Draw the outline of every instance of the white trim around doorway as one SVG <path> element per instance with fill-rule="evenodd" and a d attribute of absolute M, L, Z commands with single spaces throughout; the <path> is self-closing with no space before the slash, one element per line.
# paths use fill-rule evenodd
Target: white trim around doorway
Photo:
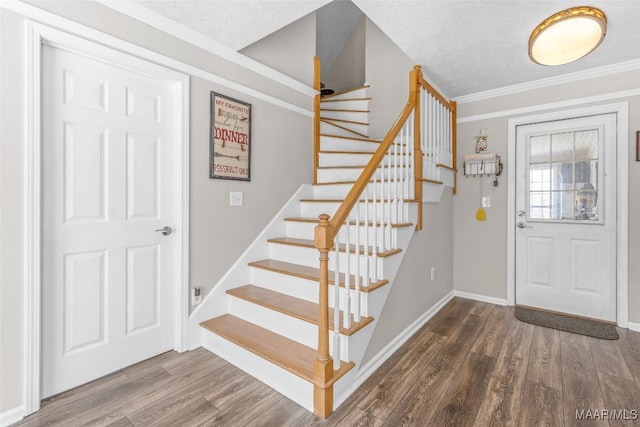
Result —
<path fill-rule="evenodd" d="M 617 190 L 619 197 L 617 197 L 617 218 L 616 249 L 617 253 L 616 272 L 616 287 L 617 291 L 616 304 L 616 317 L 617 325 L 624 328 L 629 327 L 628 316 L 629 305 L 628 290 L 628 183 L 629 106 L 627 101 L 609 104 L 599 105 L 576 109 L 559 111 L 509 119 L 508 124 L 508 154 L 507 164 L 512 166 L 507 169 L 508 188 L 507 209 L 507 299 L 508 305 L 515 305 L 515 230 L 516 226 L 515 187 L 516 172 L 515 167 L 516 158 L 515 149 L 517 126 L 594 115 L 615 113 L 617 118 Z"/>
<path fill-rule="evenodd" d="M 26 52 L 25 171 L 25 198 L 24 213 L 26 225 L 24 239 L 25 268 L 24 273 L 24 398 L 23 408 L 25 417 L 40 408 L 41 356 L 41 213 L 41 110 L 41 46 L 45 43 L 109 61 L 123 64 L 131 69 L 172 84 L 179 102 L 176 121 L 179 135 L 175 161 L 175 180 L 178 184 L 176 215 L 177 220 L 176 229 L 181 238 L 176 240 L 174 275 L 174 293 L 173 348 L 177 351 L 185 351 L 185 334 L 189 311 L 188 301 L 189 229 L 189 96 L 190 80 L 189 76 L 99 44 L 35 22 L 27 21 L 25 28 Z"/>

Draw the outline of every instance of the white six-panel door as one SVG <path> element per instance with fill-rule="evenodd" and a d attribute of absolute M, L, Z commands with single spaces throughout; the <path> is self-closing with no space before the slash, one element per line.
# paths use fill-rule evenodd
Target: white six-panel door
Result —
<path fill-rule="evenodd" d="M 43 176 L 42 333 L 42 397 L 47 397 L 104 375 L 172 348 L 173 233 L 167 236 L 155 231 L 166 226 L 175 227 L 175 206 L 172 176 L 176 126 L 175 93 L 169 84 L 113 64 L 109 64 L 69 51 L 44 45 L 42 55 L 42 130 Z"/>
<path fill-rule="evenodd" d="M 616 181 L 616 164 L 617 146 L 615 114 L 609 114 L 521 126 L 517 127 L 516 156 L 516 304 L 611 321 L 616 321 Z"/>

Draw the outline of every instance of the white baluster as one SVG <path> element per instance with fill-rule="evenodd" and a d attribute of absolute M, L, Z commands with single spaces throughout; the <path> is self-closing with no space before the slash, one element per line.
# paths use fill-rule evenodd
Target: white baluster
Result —
<path fill-rule="evenodd" d="M 365 194 L 364 205 L 364 239 L 365 257 L 366 263 L 365 261 L 364 281 L 363 286 L 368 287 L 371 279 L 369 266 L 370 262 L 369 247 L 369 231 L 370 227 L 369 222 L 369 202 L 368 187 L 363 194 Z"/>
<path fill-rule="evenodd" d="M 378 278 L 377 273 L 377 261 L 376 254 L 378 246 L 377 220 L 378 216 L 377 187 L 377 179 L 374 174 L 373 186 L 372 211 L 373 249 L 372 264 L 372 276 L 374 281 L 377 281 Z"/>
<path fill-rule="evenodd" d="M 360 321 L 360 305 L 361 269 L 360 263 L 362 258 L 361 254 L 360 237 L 360 220 L 359 203 L 357 203 L 355 213 L 356 216 L 355 221 L 356 236 L 355 247 L 355 258 L 356 262 L 355 271 L 355 280 L 354 287 L 355 285 L 353 306 L 354 319 L 355 323 Z"/>
<path fill-rule="evenodd" d="M 335 251 L 335 261 L 334 290 L 333 294 L 334 308 L 333 315 L 334 313 L 333 326 L 333 360 L 334 370 L 340 370 L 340 337 L 339 333 L 340 317 L 340 269 L 339 256 L 340 234 L 340 230 L 335 237 L 334 241 Z"/>
<path fill-rule="evenodd" d="M 345 286 L 343 310 L 343 326 L 348 329 L 350 326 L 351 288 L 351 277 L 350 254 L 350 243 L 351 239 L 350 232 L 350 225 L 351 227 L 349 216 L 347 216 L 347 220 L 344 225 L 345 229 Z"/>

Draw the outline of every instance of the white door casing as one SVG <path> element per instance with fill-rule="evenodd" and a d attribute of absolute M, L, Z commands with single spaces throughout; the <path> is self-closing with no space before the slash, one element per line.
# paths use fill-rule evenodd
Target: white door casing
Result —
<path fill-rule="evenodd" d="M 610 321 L 616 321 L 616 232 L 617 228 L 616 169 L 616 114 L 609 114 L 518 126 L 516 137 L 516 186 L 515 275 L 517 304 L 536 307 Z M 597 206 L 591 209 L 585 207 L 597 201 Z"/>

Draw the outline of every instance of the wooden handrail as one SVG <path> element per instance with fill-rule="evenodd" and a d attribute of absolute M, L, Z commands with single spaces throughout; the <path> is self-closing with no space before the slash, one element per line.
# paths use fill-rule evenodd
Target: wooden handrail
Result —
<path fill-rule="evenodd" d="M 389 148 L 394 142 L 398 134 L 411 113 L 414 109 L 418 98 L 417 94 L 418 84 L 417 86 L 416 70 L 410 71 L 410 89 L 409 98 L 404 108 L 385 137 L 356 182 L 353 186 L 332 218 L 331 217 L 330 224 L 334 235 L 336 235 L 368 184 L 376 170 L 384 158 Z"/>
<path fill-rule="evenodd" d="M 317 92 L 314 98 L 314 110 L 313 133 L 314 148 L 313 151 L 313 160 L 314 164 L 313 171 L 313 184 L 317 184 L 319 179 L 317 179 L 319 163 L 320 139 L 320 102 L 321 98 L 320 94 L 321 88 L 321 64 L 320 59 L 316 56 L 314 56 L 314 68 L 313 87 Z"/>

